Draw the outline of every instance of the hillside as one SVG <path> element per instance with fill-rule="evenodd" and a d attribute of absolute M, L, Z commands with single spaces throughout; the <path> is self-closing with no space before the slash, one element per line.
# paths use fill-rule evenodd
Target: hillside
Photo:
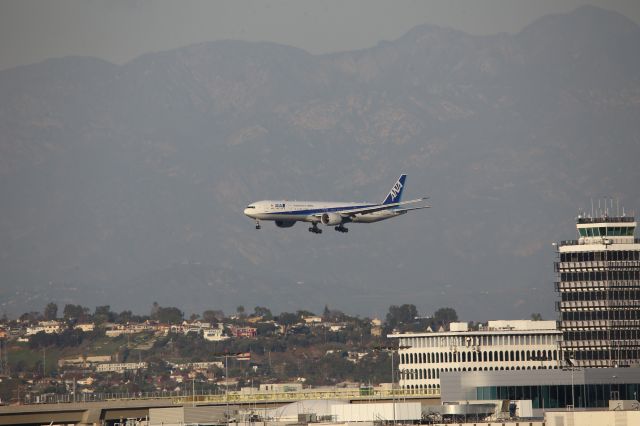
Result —
<path fill-rule="evenodd" d="M 591 198 L 614 197 L 629 209 L 640 209 L 639 175 L 640 141 L 640 27 L 620 15 L 593 7 L 582 7 L 568 14 L 543 17 L 517 34 L 478 36 L 429 25 L 416 27 L 399 39 L 356 51 L 317 56 L 289 46 L 235 41 L 212 42 L 142 56 L 120 67 L 95 58 L 66 57 L 0 72 L 0 304 L 8 315 L 41 308 L 49 301 L 145 310 L 154 300 L 163 305 L 181 305 L 190 313 L 214 307 L 231 311 L 238 305 L 318 311 L 325 305 L 366 315 L 382 315 L 390 304 L 413 303 L 425 314 L 439 306 L 453 306 L 464 319 L 525 318 L 534 311 L 553 318 L 553 242 L 575 236 L 573 220 L 579 208 L 588 208 Z M 350 233 L 310 234 L 303 225 L 283 230 L 267 224 L 258 232 L 241 211 L 248 202 L 267 198 L 360 200 L 380 200 L 401 171 L 409 174 L 406 197 L 430 195 L 434 208 L 375 225 L 353 225 Z"/>

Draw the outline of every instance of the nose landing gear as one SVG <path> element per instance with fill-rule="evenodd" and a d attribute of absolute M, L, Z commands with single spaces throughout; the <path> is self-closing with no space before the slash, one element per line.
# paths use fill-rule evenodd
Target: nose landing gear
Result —
<path fill-rule="evenodd" d="M 313 223 L 313 225 L 307 229 L 311 232 L 317 234 L 321 234 L 322 232 L 322 230 L 317 227 L 317 223 Z"/>
<path fill-rule="evenodd" d="M 260 230 L 261 228 L 261 226 L 259 220 L 257 220 L 256 219 L 255 224 L 256 222 L 255 229 Z"/>
<path fill-rule="evenodd" d="M 346 233 L 350 230 L 342 225 L 340 225 L 333 228 L 335 229 L 335 230 L 342 233 Z"/>

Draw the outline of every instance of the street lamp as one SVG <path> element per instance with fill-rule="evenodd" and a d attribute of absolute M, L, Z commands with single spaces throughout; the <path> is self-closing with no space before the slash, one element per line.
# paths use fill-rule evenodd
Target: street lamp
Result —
<path fill-rule="evenodd" d="M 401 350 L 410 348 L 412 346 L 380 346 L 372 348 L 375 350 L 378 350 L 386 352 L 390 352 L 391 356 L 391 390 L 393 409 L 393 423 L 396 424 L 396 417 L 395 394 L 395 385 L 394 362 L 394 352 L 398 352 Z"/>
<path fill-rule="evenodd" d="M 571 392 L 572 402 L 571 406 L 573 411 L 575 408 L 575 403 L 574 380 L 574 372 L 580 370 L 579 368 L 575 366 L 574 359 L 570 357 L 572 354 L 566 351 L 565 356 L 565 361 L 568 365 L 570 367 L 562 369 L 566 371 L 571 371 Z"/>

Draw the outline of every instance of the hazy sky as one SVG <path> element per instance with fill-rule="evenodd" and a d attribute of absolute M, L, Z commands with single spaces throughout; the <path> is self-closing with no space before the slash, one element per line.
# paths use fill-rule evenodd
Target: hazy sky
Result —
<path fill-rule="evenodd" d="M 451 27 L 475 34 L 517 31 L 544 14 L 567 12 L 583 4 L 592 4 L 621 13 L 640 23 L 640 0 L 634 0 L 348 0 L 232 0 L 226 1 L 178 0 L 0 0 L 0 69 L 36 62 L 47 58 L 73 55 L 94 56 L 118 63 L 123 63 L 145 52 L 164 50 L 200 42 L 224 39 L 238 39 L 256 41 L 270 41 L 300 47 L 315 54 L 373 46 L 379 41 L 398 38 L 416 24 L 429 23 Z"/>

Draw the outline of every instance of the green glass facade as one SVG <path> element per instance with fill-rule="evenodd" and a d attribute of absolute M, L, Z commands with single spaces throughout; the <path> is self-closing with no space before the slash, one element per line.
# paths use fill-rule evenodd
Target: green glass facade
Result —
<path fill-rule="evenodd" d="M 510 386 L 485 386 L 476 388 L 476 399 L 481 400 L 532 400 L 533 409 L 562 408 L 573 405 L 577 408 L 585 408 L 608 407 L 609 399 L 636 400 L 640 394 L 640 384 L 630 384 L 588 384 L 562 385 L 548 385 L 528 386 L 524 385 Z"/>
<path fill-rule="evenodd" d="M 616 236 L 634 236 L 635 227 L 590 227 L 588 228 L 580 228 L 578 229 L 580 237 L 586 237 L 609 236 L 609 237 Z"/>

